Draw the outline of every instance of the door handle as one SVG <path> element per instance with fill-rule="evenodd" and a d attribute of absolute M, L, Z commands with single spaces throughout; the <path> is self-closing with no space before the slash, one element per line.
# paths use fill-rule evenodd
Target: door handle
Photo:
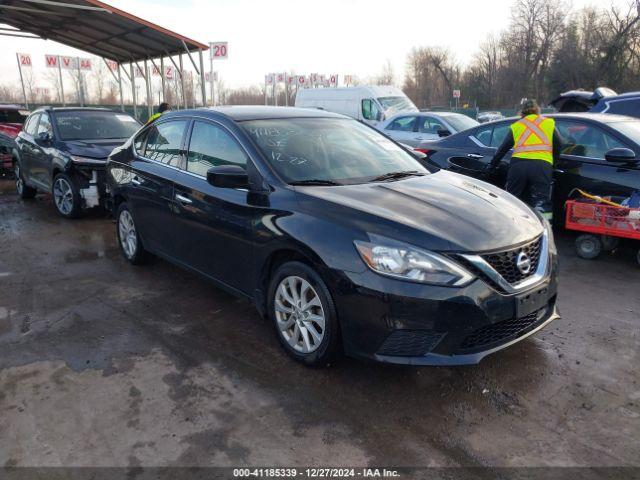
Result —
<path fill-rule="evenodd" d="M 556 169 L 555 172 L 561 173 L 565 173 L 565 171 L 561 169 Z"/>
<path fill-rule="evenodd" d="M 191 204 L 194 202 L 190 199 L 180 194 L 176 194 L 175 197 L 178 201 L 184 204 Z"/>
<path fill-rule="evenodd" d="M 469 158 L 475 159 L 479 159 L 484 157 L 483 155 L 473 154 L 467 154 L 466 156 Z"/>
<path fill-rule="evenodd" d="M 143 183 L 142 182 L 138 177 L 134 177 L 131 179 L 131 183 L 137 186 L 139 186 Z"/>

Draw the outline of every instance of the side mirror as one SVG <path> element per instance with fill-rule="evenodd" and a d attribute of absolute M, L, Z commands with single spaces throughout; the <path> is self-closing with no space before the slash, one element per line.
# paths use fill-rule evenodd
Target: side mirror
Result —
<path fill-rule="evenodd" d="M 627 148 L 614 148 L 609 150 L 605 154 L 605 158 L 608 162 L 625 163 L 637 163 L 635 152 Z"/>
<path fill-rule="evenodd" d="M 439 129 L 437 132 L 438 136 L 441 137 L 446 137 L 451 135 L 451 131 L 450 133 L 449 130 L 445 129 Z"/>
<path fill-rule="evenodd" d="M 50 133 L 48 132 L 39 132 L 36 136 L 36 138 L 37 142 L 42 144 L 45 145 L 50 145 L 52 141 L 52 137 Z"/>
<path fill-rule="evenodd" d="M 240 188 L 249 188 L 249 182 L 248 175 L 245 169 L 237 165 L 221 165 L 210 168 L 207 172 L 207 182 L 213 186 L 221 188 L 229 188 L 233 189 Z"/>

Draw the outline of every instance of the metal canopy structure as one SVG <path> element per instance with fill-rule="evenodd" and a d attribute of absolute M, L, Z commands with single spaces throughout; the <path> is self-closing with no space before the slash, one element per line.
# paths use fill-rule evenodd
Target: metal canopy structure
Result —
<path fill-rule="evenodd" d="M 136 101 L 134 66 L 141 72 L 147 86 L 147 101 L 150 114 L 152 110 L 148 61 L 161 72 L 163 99 L 165 94 L 165 81 L 164 58 L 169 58 L 180 76 L 183 101 L 186 107 L 182 55 L 186 53 L 201 79 L 202 101 L 206 105 L 203 51 L 208 50 L 208 46 L 99 1 L 95 0 L 66 0 L 62 1 L 42 0 L 0 0 L 0 22 L 18 29 L 21 33 L 6 33 L 8 29 L 4 29 L 2 35 L 17 36 L 27 33 L 37 36 L 32 38 L 48 39 L 70 46 L 118 63 L 117 76 L 113 75 L 120 86 L 121 101 L 123 105 L 121 69 L 132 83 L 133 104 L 135 109 Z M 192 55 L 195 51 L 199 54 L 199 66 Z M 173 59 L 174 55 L 178 57 L 179 65 Z M 129 73 L 123 66 L 129 64 Z M 160 69 L 154 59 L 159 59 Z M 144 67 L 140 66 L 139 62 L 144 62 Z"/>

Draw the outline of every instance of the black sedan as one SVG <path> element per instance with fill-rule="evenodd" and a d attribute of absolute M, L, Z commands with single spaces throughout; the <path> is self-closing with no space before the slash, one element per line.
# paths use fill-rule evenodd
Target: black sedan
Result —
<path fill-rule="evenodd" d="M 564 141 L 560 160 L 554 166 L 554 217 L 561 222 L 565 202 L 577 188 L 593 194 L 602 195 L 627 196 L 635 190 L 640 190 L 640 120 L 623 116 L 586 113 L 570 114 L 551 114 Z M 419 146 L 419 150 L 427 155 L 427 164 L 486 180 L 484 170 L 507 134 L 510 134 L 510 126 L 516 119 L 512 118 L 482 125 L 435 142 L 425 142 Z M 506 155 L 501 164 L 497 176 L 488 180 L 501 187 L 505 185 L 510 155 Z"/>
<path fill-rule="evenodd" d="M 22 199 L 33 198 L 38 191 L 52 193 L 57 213 L 64 217 L 71 218 L 79 216 L 84 210 L 104 204 L 105 195 L 104 172 L 107 157 L 115 146 L 120 145 L 141 127 L 131 115 L 98 108 L 59 108 L 43 107 L 33 112 L 27 119 L 23 129 L 16 137 L 12 155 L 17 191 Z"/>
<path fill-rule="evenodd" d="M 375 130 L 350 118 L 318 110 L 268 107 L 223 107 L 216 109 L 178 111 L 165 114 L 112 153 L 106 166 L 119 243 L 124 257 L 133 264 L 143 263 L 149 252 L 198 273 L 231 292 L 250 299 L 271 322 L 284 349 L 296 359 L 310 365 L 326 364 L 340 349 L 353 356 L 387 362 L 424 365 L 476 363 L 486 355 L 533 334 L 556 318 L 556 251 L 549 225 L 519 200 L 493 186 L 445 171 L 430 173 L 410 153 Z"/>

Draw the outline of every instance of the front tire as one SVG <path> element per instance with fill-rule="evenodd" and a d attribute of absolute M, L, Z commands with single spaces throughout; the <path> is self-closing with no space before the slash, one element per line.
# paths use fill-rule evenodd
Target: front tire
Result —
<path fill-rule="evenodd" d="M 26 185 L 20 166 L 19 162 L 15 160 L 14 167 L 14 173 L 15 179 L 16 191 L 19 197 L 24 200 L 29 199 L 33 199 L 37 193 L 36 189 L 33 188 Z"/>
<path fill-rule="evenodd" d="M 139 265 L 144 264 L 148 257 L 148 254 L 143 245 L 139 236 L 133 216 L 126 203 L 123 202 L 118 208 L 116 216 L 117 232 L 118 244 L 123 255 L 128 262 L 135 265 Z"/>
<path fill-rule="evenodd" d="M 68 175 L 63 173 L 59 173 L 54 177 L 52 193 L 54 204 L 59 215 L 65 218 L 70 219 L 79 217 L 81 213 L 81 200 L 80 193 L 75 181 Z"/>
<path fill-rule="evenodd" d="M 327 366 L 336 356 L 339 351 L 340 343 L 339 326 L 335 306 L 329 291 L 324 282 L 314 270 L 305 264 L 298 262 L 287 262 L 278 268 L 271 279 L 268 292 L 268 315 L 274 325 L 278 339 L 288 354 L 298 361 L 308 366 Z"/>

